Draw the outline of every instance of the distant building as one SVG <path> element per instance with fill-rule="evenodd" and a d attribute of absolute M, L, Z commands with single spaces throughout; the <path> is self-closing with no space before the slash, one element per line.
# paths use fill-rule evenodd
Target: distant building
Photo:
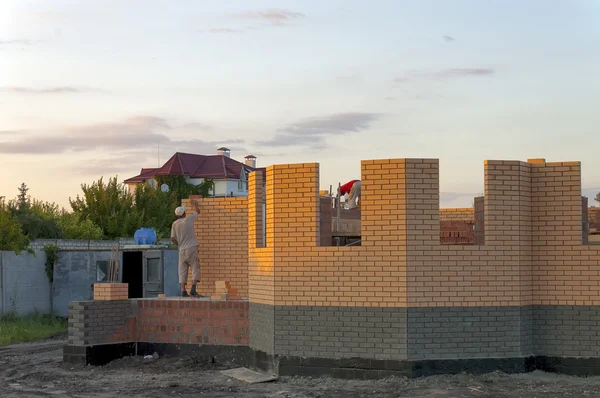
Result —
<path fill-rule="evenodd" d="M 214 192 L 210 193 L 215 196 L 248 196 L 248 173 L 257 170 L 263 171 L 263 178 L 265 178 L 265 168 L 256 168 L 256 157 L 252 155 L 246 156 L 243 163 L 231 158 L 229 148 L 220 147 L 216 155 L 202 155 L 176 152 L 161 168 L 143 168 L 139 175 L 126 179 L 124 182 L 129 188 L 133 192 L 138 185 L 156 177 L 165 176 L 184 175 L 188 182 L 197 185 L 210 178 L 214 183 Z"/>

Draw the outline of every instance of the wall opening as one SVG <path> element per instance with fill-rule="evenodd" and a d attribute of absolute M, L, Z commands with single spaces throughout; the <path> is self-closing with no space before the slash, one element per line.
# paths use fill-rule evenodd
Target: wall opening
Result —
<path fill-rule="evenodd" d="M 485 240 L 484 235 L 484 196 L 474 197 L 473 206 L 470 208 L 440 208 L 440 243 L 446 245 L 483 245 Z"/>
<path fill-rule="evenodd" d="M 129 295 L 129 299 L 138 298 L 143 298 L 144 293 L 143 290 L 143 253 L 140 251 L 134 251 L 130 252 L 123 252 L 122 277 L 122 283 L 128 283 Z"/>
<path fill-rule="evenodd" d="M 344 185 L 338 183 L 338 187 L 331 187 L 330 190 L 321 190 L 319 195 L 320 217 L 320 246 L 361 246 L 361 219 L 360 196 L 360 188 L 358 191 L 358 200 L 355 199 L 354 206 L 349 205 L 349 200 L 353 200 L 351 193 L 345 194 L 338 194 L 338 189 Z"/>

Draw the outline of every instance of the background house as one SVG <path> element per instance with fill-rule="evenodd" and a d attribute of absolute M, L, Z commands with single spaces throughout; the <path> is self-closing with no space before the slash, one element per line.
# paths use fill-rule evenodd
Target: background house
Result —
<path fill-rule="evenodd" d="M 242 163 L 230 157 L 230 148 L 220 147 L 216 155 L 202 155 L 177 152 L 160 168 L 143 168 L 139 175 L 127 179 L 123 182 L 133 191 L 137 185 L 159 176 L 185 175 L 187 182 L 197 185 L 211 178 L 214 182 L 214 192 L 210 192 L 215 196 L 248 196 L 248 173 L 257 170 L 265 170 L 265 168 L 256 168 L 256 157 L 252 155 L 247 155 Z"/>

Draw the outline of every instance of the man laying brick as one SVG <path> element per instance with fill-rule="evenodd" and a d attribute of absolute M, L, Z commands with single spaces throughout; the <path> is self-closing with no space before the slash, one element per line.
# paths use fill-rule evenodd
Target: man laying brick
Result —
<path fill-rule="evenodd" d="M 354 209 L 357 205 L 357 200 L 360 204 L 361 186 L 361 180 L 352 180 L 347 183 L 341 186 L 339 190 L 340 190 L 340 197 L 348 194 L 348 198 L 347 201 L 349 209 Z"/>
<path fill-rule="evenodd" d="M 186 214 L 186 208 L 182 206 L 175 209 L 175 213 L 178 218 L 172 225 L 171 236 L 171 240 L 179 249 L 179 259 L 178 266 L 179 282 L 181 286 L 181 297 L 188 297 L 186 286 L 188 275 L 188 270 L 191 266 L 192 272 L 192 287 L 189 295 L 196 297 L 202 297 L 196 292 L 196 287 L 200 277 L 200 269 L 198 255 L 198 242 L 194 226 L 198 217 L 199 209 L 198 202 L 192 199 L 192 203 L 197 211 L 189 215 Z"/>

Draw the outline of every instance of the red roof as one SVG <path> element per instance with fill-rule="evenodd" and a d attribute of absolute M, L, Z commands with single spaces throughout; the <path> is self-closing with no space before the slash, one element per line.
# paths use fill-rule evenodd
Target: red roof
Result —
<path fill-rule="evenodd" d="M 176 152 L 161 168 L 144 168 L 139 175 L 125 180 L 124 183 L 138 183 L 155 176 L 180 175 L 184 175 L 190 178 L 235 179 L 239 179 L 243 168 L 248 172 L 259 170 L 264 172 L 265 168 L 253 168 L 229 157 L 221 155 L 205 155 L 191 154 Z"/>

